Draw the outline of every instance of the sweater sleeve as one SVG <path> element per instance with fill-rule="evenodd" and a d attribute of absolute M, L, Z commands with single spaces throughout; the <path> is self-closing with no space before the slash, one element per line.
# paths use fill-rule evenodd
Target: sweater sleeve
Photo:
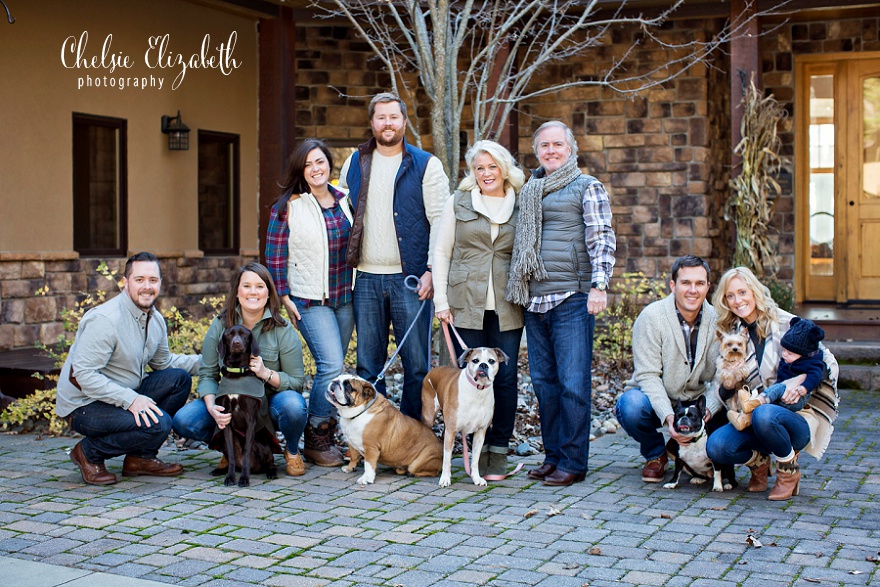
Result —
<path fill-rule="evenodd" d="M 428 266 L 433 268 L 433 254 L 436 238 L 435 226 L 441 215 L 445 203 L 449 196 L 449 180 L 438 157 L 431 157 L 426 167 L 422 185 L 424 209 L 428 220 L 432 228 L 429 240 L 429 251 Z"/>
<path fill-rule="evenodd" d="M 76 352 L 69 357 L 71 377 L 76 380 L 83 394 L 93 401 L 101 401 L 127 410 L 138 394 L 135 390 L 121 385 L 104 375 L 103 370 L 112 359 L 117 344 L 116 325 L 105 316 L 97 314 L 92 317 L 87 314 L 81 323 L 76 339 Z"/>
<path fill-rule="evenodd" d="M 434 248 L 432 272 L 433 272 L 434 298 L 435 313 L 449 309 L 447 292 L 448 282 L 448 276 L 454 245 L 456 222 L 452 197 L 448 198 L 444 206 L 440 221 L 434 228 L 432 232 L 436 233 Z"/>
<path fill-rule="evenodd" d="M 653 316 L 654 312 L 643 311 L 635 321 L 632 332 L 634 372 L 632 378 L 634 382 L 649 399 L 654 410 L 661 422 L 665 425 L 666 418 L 673 413 L 671 402 L 664 386 L 662 378 L 663 370 L 662 357 L 659 351 L 663 348 L 662 329 L 657 323 L 659 316 Z"/>
<path fill-rule="evenodd" d="M 287 205 L 282 206 L 276 203 L 271 209 L 269 222 L 267 231 L 265 251 L 266 265 L 270 273 L 278 295 L 285 298 L 290 293 L 287 276 L 287 262 L 289 254 L 288 248 L 289 230 L 287 219 Z"/>
<path fill-rule="evenodd" d="M 338 181 L 338 185 L 339 187 L 347 190 L 348 188 L 347 180 L 348 170 L 349 170 L 352 158 L 353 157 L 349 156 L 344 163 L 341 169 Z"/>
<path fill-rule="evenodd" d="M 220 368 L 218 346 L 220 337 L 224 329 L 223 325 L 219 318 L 215 317 L 206 333 L 202 348 L 202 360 L 199 369 L 199 377 L 197 390 L 199 397 L 203 397 L 207 395 L 216 395 L 218 389 L 220 378 Z"/>

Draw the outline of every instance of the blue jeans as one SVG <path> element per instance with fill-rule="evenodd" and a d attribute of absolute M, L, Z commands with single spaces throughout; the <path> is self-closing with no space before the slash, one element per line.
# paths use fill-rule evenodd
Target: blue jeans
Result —
<path fill-rule="evenodd" d="M 295 390 L 286 390 L 275 394 L 270 397 L 269 411 L 271 419 L 277 430 L 280 430 L 286 439 L 288 451 L 295 455 L 298 451 L 299 442 L 307 421 L 307 411 L 306 402 L 302 394 Z M 189 403 L 178 411 L 173 420 L 173 429 L 179 436 L 208 443 L 215 432 L 216 422 L 208 412 L 204 401 L 198 400 Z"/>
<path fill-rule="evenodd" d="M 491 427 L 486 436 L 485 444 L 490 447 L 503 447 L 506 454 L 514 427 L 518 396 L 517 373 L 517 359 L 523 328 L 501 332 L 497 312 L 485 310 L 482 330 L 457 328 L 457 331 L 469 348 L 481 347 L 498 348 L 508 355 L 510 361 L 501 364 L 495 378 L 493 386 L 495 402 L 494 413 Z M 452 360 L 456 360 L 463 350 L 453 336 L 453 344 L 457 354 Z"/>
<path fill-rule="evenodd" d="M 765 389 L 762 393 L 767 399 L 769 404 L 774 404 L 785 408 L 794 412 L 800 411 L 806 404 L 811 394 L 809 393 L 802 397 L 796 402 L 792 404 L 788 404 L 782 401 L 782 397 L 786 391 L 786 387 L 785 383 L 776 383 Z"/>
<path fill-rule="evenodd" d="M 578 474 L 587 472 L 591 421 L 591 369 L 595 318 L 587 311 L 587 294 L 576 293 L 546 313 L 525 312 L 529 365 L 532 381 L 538 401 L 546 464 L 552 464 L 565 473 Z"/>
<path fill-rule="evenodd" d="M 353 294 L 354 312 L 357 335 L 357 374 L 372 384 L 383 369 L 388 356 L 389 325 L 393 326 L 395 340 L 399 343 L 415 319 L 415 324 L 400 350 L 404 373 L 402 396 L 400 409 L 404 414 L 417 420 L 421 420 L 421 386 L 429 367 L 428 355 L 430 327 L 433 314 L 430 302 L 420 311 L 422 304 L 417 294 L 405 287 L 403 274 L 372 274 L 358 271 Z M 387 396 L 384 378 L 374 385 L 380 393 Z"/>
<path fill-rule="evenodd" d="M 170 368 L 151 372 L 145 376 L 137 392 L 154 400 L 163 413 L 158 418 L 158 424 L 150 420 L 150 426 L 137 426 L 133 414 L 127 410 L 101 401 L 96 401 L 75 410 L 70 416 L 71 428 L 85 437 L 81 443 L 83 452 L 88 461 L 94 463 L 125 454 L 140 458 L 154 459 L 159 449 L 168 437 L 172 427 L 172 418 L 186 402 L 190 392 L 192 379 L 188 372 L 181 369 Z"/>
<path fill-rule="evenodd" d="M 776 404 L 765 404 L 757 407 L 752 413 L 751 427 L 739 432 L 730 424 L 723 427 L 709 437 L 707 448 L 708 455 L 713 462 L 728 465 L 745 463 L 752 457 L 753 450 L 765 454 L 774 454 L 778 457 L 787 457 L 793 450 L 800 451 L 810 442 L 810 430 L 806 420 L 796 413 Z"/>
<path fill-rule="evenodd" d="M 666 453 L 664 434 L 657 428 L 666 428 L 665 424 L 661 423 L 648 398 L 640 389 L 632 388 L 623 392 L 615 406 L 615 416 L 620 424 L 627 434 L 639 443 L 641 456 L 647 460 L 651 460 L 659 458 Z M 707 423 L 707 432 L 711 435 L 717 430 L 728 423 L 726 410 L 722 410 Z"/>
<path fill-rule="evenodd" d="M 306 342 L 316 364 L 316 373 L 312 386 L 308 404 L 308 412 L 310 419 L 314 419 L 316 424 L 329 418 L 333 412 L 333 408 L 326 398 L 326 393 L 332 380 L 342 374 L 345 355 L 348 348 L 354 326 L 353 303 L 335 307 L 316 305 L 306 308 L 296 303 L 301 318 L 296 325 Z"/>

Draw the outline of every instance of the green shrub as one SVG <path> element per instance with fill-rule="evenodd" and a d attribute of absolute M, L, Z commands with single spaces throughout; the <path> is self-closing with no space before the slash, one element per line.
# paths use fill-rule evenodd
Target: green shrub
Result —
<path fill-rule="evenodd" d="M 763 275 L 760 279 L 763 284 L 769 289 L 771 296 L 780 308 L 791 313 L 795 305 L 794 297 L 794 291 L 791 285 L 787 282 L 781 281 L 774 275 Z"/>
<path fill-rule="evenodd" d="M 599 359 L 620 370 L 629 370 L 632 365 L 632 326 L 642 309 L 651 302 L 661 299 L 669 293 L 665 275 L 658 278 L 648 278 L 642 272 L 636 273 L 624 273 L 620 279 L 614 280 L 609 290 L 609 303 L 606 311 L 600 315 L 594 338 L 594 352 Z"/>

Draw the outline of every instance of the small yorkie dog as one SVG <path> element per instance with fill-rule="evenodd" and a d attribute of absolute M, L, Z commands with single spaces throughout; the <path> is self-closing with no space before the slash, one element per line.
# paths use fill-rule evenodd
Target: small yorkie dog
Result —
<path fill-rule="evenodd" d="M 733 333 L 717 332 L 720 342 L 720 354 L 716 364 L 716 378 L 720 385 L 729 390 L 734 390 L 733 394 L 726 402 L 728 410 L 728 419 L 736 429 L 742 431 L 750 425 L 751 415 L 742 412 L 742 402 L 754 399 L 751 391 L 746 383 L 749 374 L 746 364 L 746 357 L 748 346 L 748 333 L 744 329 Z"/>

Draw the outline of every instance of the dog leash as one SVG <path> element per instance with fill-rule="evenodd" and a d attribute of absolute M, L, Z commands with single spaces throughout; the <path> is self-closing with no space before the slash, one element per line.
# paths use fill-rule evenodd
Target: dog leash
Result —
<path fill-rule="evenodd" d="M 451 359 L 455 360 L 455 353 L 449 330 L 451 329 L 462 349 L 468 350 L 468 348 L 452 323 L 441 321 L 441 324 L 448 347 Z M 470 476 L 471 472 L 469 452 L 466 435 L 462 434 L 463 457 L 465 473 Z M 488 481 L 500 481 L 516 474 L 524 467 L 523 463 L 519 463 L 513 471 L 504 475 L 484 475 L 483 477 Z"/>
<path fill-rule="evenodd" d="M 405 341 L 409 335 L 426 305 L 429 303 L 430 299 L 426 298 L 422 303 L 413 320 L 401 340 L 397 342 L 395 351 L 386 363 L 382 370 L 378 375 L 373 383 L 375 386 L 379 381 L 383 380 L 388 369 L 401 350 Z M 408 275 L 404 281 L 405 287 L 416 294 L 421 286 L 420 279 L 414 275 Z M 428 328 L 427 361 L 427 366 L 430 370 L 431 360 L 431 327 Z"/>

